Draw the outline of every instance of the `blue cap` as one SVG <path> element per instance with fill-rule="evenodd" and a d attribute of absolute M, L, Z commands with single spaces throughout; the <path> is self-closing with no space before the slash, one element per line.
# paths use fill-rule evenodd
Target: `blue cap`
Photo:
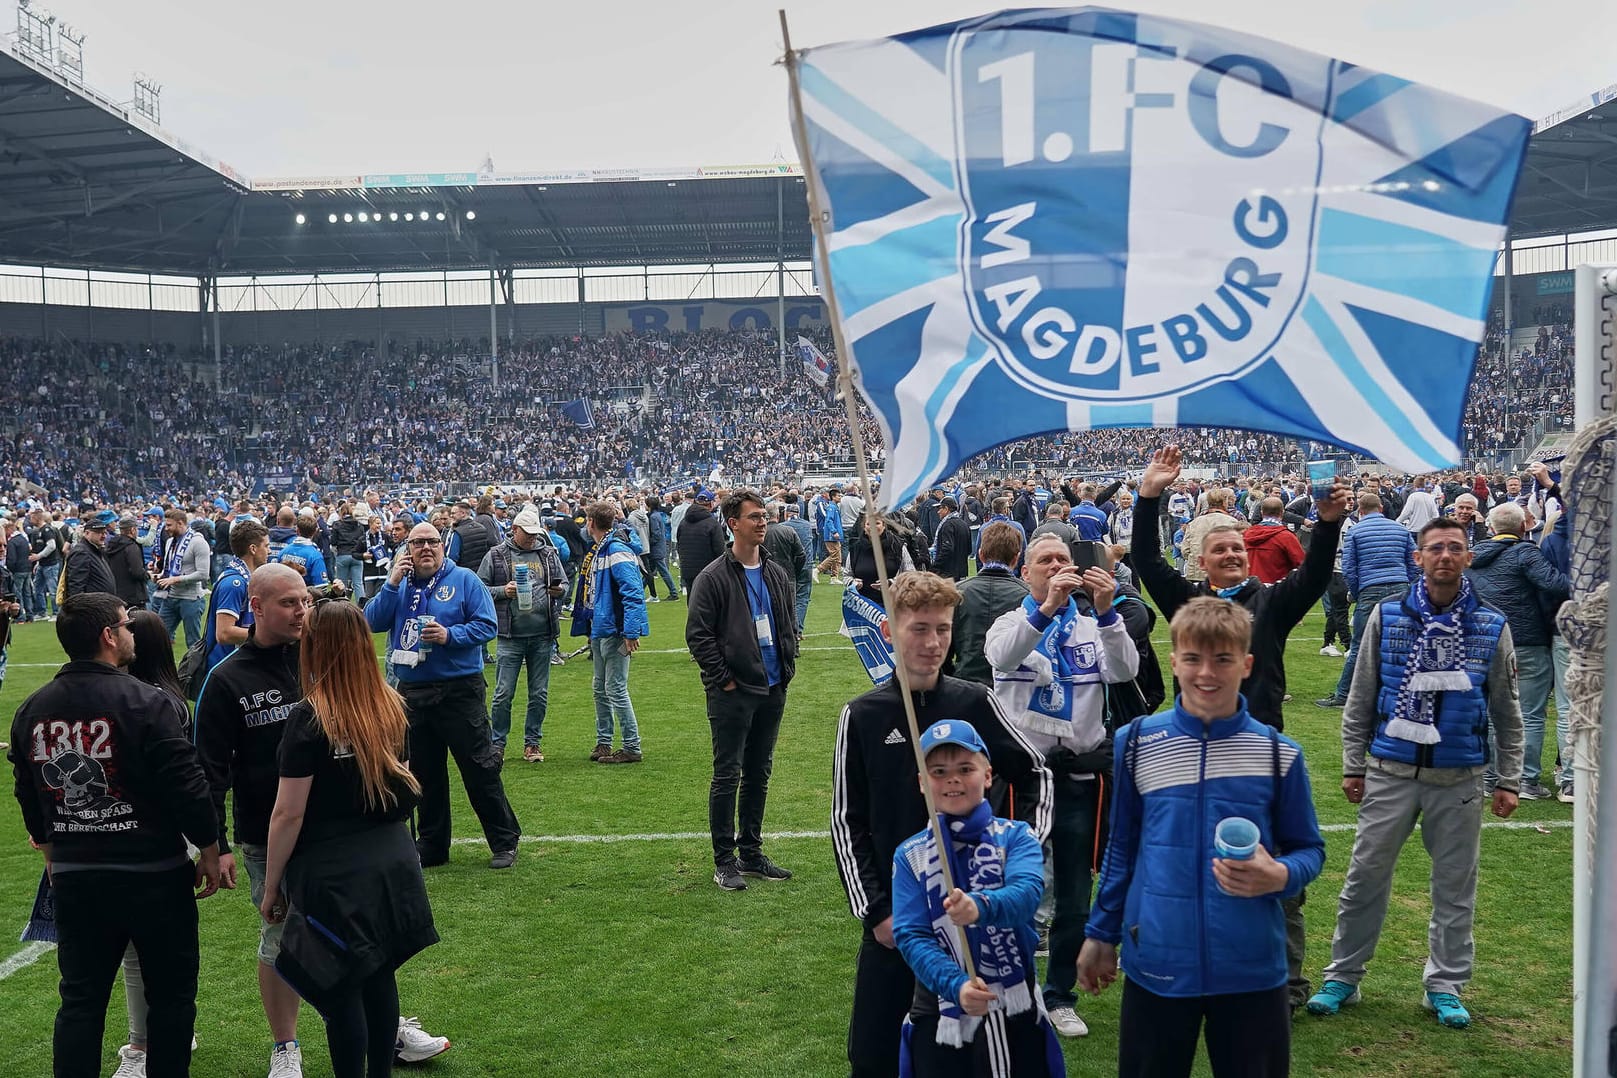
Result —
<path fill-rule="evenodd" d="M 229 511 L 230 507 L 229 503 L 221 497 L 214 499 L 213 504 L 219 511 Z"/>
<path fill-rule="evenodd" d="M 712 490 L 704 487 L 696 494 L 696 501 L 703 501 L 712 502 L 714 499 L 714 494 Z"/>
<path fill-rule="evenodd" d="M 148 516 L 156 516 L 160 517 L 164 515 L 164 510 L 159 506 L 154 505 L 147 509 L 143 515 Z"/>
<path fill-rule="evenodd" d="M 117 525 L 118 517 L 116 513 L 110 510 L 102 510 L 88 516 L 83 523 L 83 527 L 90 528 L 106 529 Z"/>
<path fill-rule="evenodd" d="M 921 749 L 924 758 L 940 745 L 956 745 L 971 751 L 989 757 L 989 753 L 979 734 L 971 724 L 963 720 L 945 720 L 931 725 L 921 736 Z"/>

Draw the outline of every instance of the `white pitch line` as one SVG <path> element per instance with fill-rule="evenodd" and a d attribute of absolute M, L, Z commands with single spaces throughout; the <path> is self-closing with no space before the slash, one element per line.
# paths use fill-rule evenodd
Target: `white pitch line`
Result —
<path fill-rule="evenodd" d="M 33 964 L 46 954 L 54 949 L 56 944 L 48 942 L 33 941 L 20 951 L 0 963 L 0 980 L 4 980 L 13 974 Z"/>
<path fill-rule="evenodd" d="M 584 834 L 558 835 L 525 835 L 520 838 L 521 843 L 540 844 L 610 844 L 634 842 L 689 841 L 705 840 L 711 837 L 709 832 L 690 831 L 662 833 L 631 833 L 596 835 Z M 1482 824 L 1484 830 L 1532 830 L 1537 828 L 1564 829 L 1572 827 L 1572 820 L 1551 820 L 1547 821 L 1489 821 Z M 803 839 L 830 839 L 830 831 L 782 831 L 764 834 L 764 838 L 770 840 Z M 1341 833 L 1355 831 L 1356 823 L 1336 823 L 1319 826 L 1322 833 Z M 452 839 L 452 845 L 477 845 L 485 842 L 483 838 L 459 837 Z"/>

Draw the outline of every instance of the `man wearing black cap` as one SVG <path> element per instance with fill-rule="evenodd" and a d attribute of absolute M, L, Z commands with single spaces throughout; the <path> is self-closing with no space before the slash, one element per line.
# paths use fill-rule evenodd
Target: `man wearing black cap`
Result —
<path fill-rule="evenodd" d="M 108 509 L 88 514 L 83 520 L 81 536 L 68 552 L 66 563 L 66 597 L 99 592 L 116 596 L 117 589 L 105 550 L 108 530 L 117 520 L 116 514 Z"/>
<path fill-rule="evenodd" d="M 136 536 L 137 520 L 132 516 L 124 516 L 118 521 L 116 534 L 108 534 L 104 550 L 115 585 L 115 592 L 130 610 L 145 609 L 148 597 L 147 583 L 151 579 L 144 562 L 142 549 Z"/>

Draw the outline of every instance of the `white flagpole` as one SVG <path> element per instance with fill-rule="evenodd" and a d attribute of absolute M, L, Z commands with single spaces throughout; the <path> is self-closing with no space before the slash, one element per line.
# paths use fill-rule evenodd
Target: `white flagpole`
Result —
<path fill-rule="evenodd" d="M 857 407 L 858 396 L 853 382 L 852 354 L 842 334 L 842 321 L 829 267 L 828 248 L 830 223 L 824 204 L 818 170 L 810 152 L 802 108 L 796 55 L 791 46 L 785 10 L 779 12 L 790 92 L 794 138 L 804 170 L 811 221 L 816 241 L 814 252 L 830 318 L 836 350 L 837 382 L 843 399 L 860 486 L 867 505 L 868 535 L 875 532 L 873 521 L 881 517 L 872 489 Z M 920 746 L 920 732 L 899 638 L 895 635 L 892 641 L 895 652 L 895 676 L 898 682 L 933 840 L 936 845 L 945 895 L 956 887 L 949 861 L 949 837 L 945 834 L 928 784 L 925 758 Z M 892 610 L 887 607 L 890 579 L 879 535 L 871 537 L 871 543 L 889 626 L 893 624 Z M 958 928 L 963 968 L 970 979 L 978 976 L 964 928 Z"/>

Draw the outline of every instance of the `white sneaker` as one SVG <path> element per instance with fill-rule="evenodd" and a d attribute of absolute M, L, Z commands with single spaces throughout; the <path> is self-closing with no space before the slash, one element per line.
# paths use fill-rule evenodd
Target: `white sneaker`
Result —
<path fill-rule="evenodd" d="M 1078 1015 L 1073 1007 L 1062 1006 L 1049 1010 L 1049 1017 L 1052 1025 L 1059 1035 L 1070 1038 L 1086 1037 L 1089 1030 L 1083 1019 Z"/>
<path fill-rule="evenodd" d="M 303 1078 L 301 1063 L 301 1049 L 297 1042 L 290 1042 L 284 1047 L 272 1049 L 268 1078 Z"/>
<path fill-rule="evenodd" d="M 396 1058 L 402 1063 L 416 1063 L 432 1058 L 449 1050 L 451 1043 L 448 1038 L 433 1036 L 422 1030 L 419 1019 L 414 1017 L 407 1019 L 400 1017 L 396 1045 Z"/>
<path fill-rule="evenodd" d="M 120 1062 L 116 1071 L 112 1074 L 111 1078 L 146 1078 L 147 1073 L 146 1064 L 146 1053 L 127 1044 L 120 1048 L 118 1053 Z"/>
<path fill-rule="evenodd" d="M 820 575 L 818 569 L 814 568 L 812 571 L 812 579 L 814 584 L 820 584 Z"/>
<path fill-rule="evenodd" d="M 1345 657 L 1345 653 L 1334 645 L 1328 644 L 1320 649 L 1320 655 L 1335 658 L 1341 658 Z"/>

